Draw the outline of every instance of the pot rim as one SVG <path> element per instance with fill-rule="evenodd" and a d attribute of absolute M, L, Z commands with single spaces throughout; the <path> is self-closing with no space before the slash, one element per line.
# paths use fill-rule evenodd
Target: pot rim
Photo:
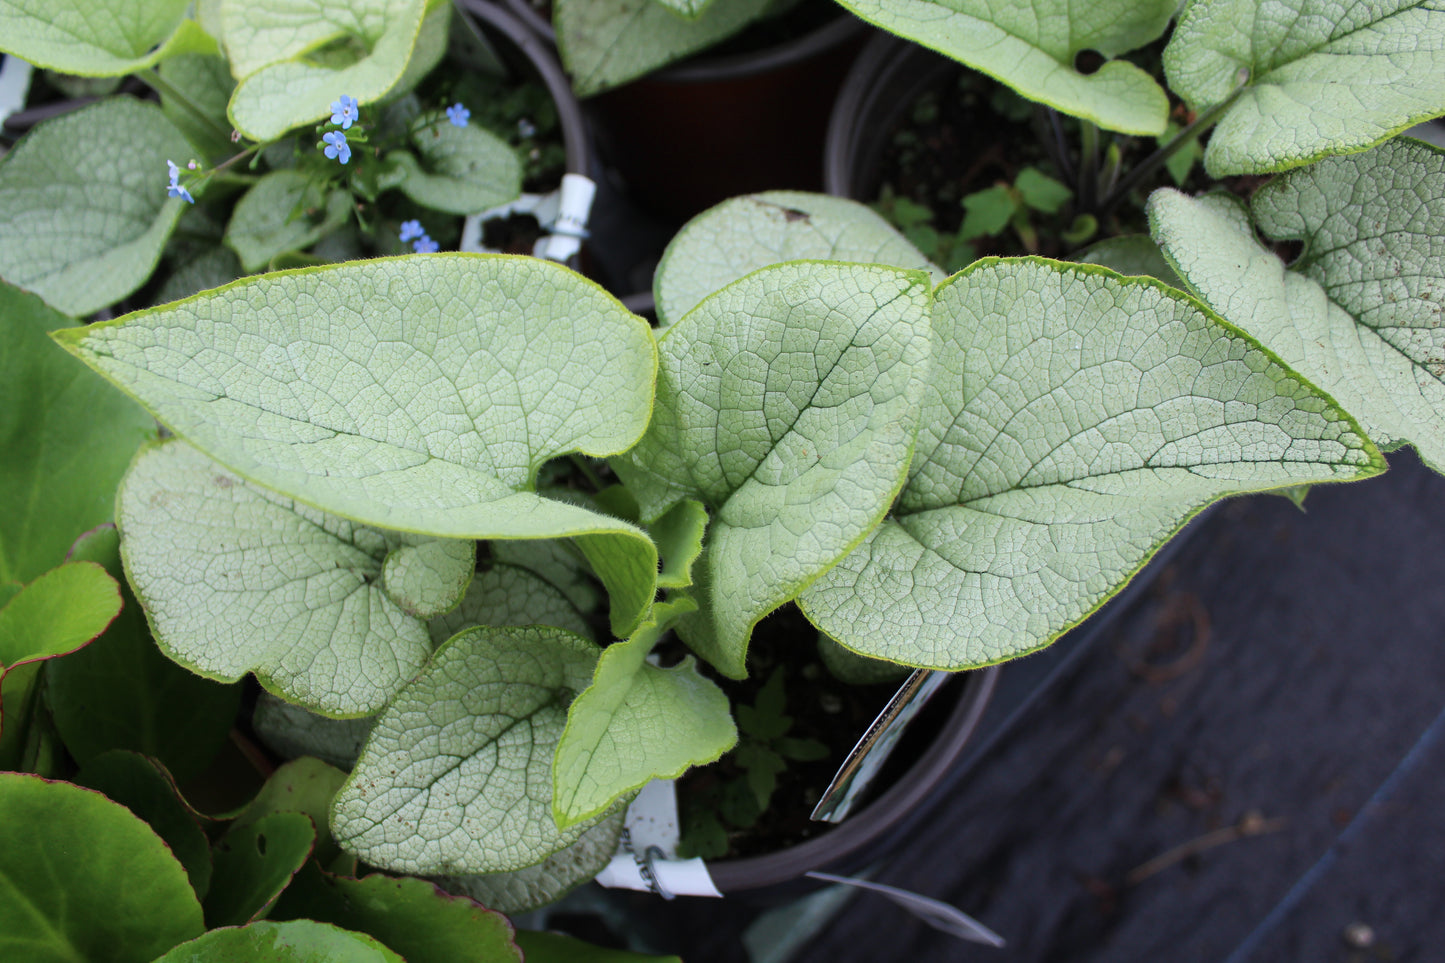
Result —
<path fill-rule="evenodd" d="M 704 50 L 679 62 L 636 78 L 628 83 L 646 80 L 680 84 L 697 83 L 714 83 L 738 79 L 772 71 L 809 59 L 864 32 L 868 24 L 840 7 L 836 16 L 803 35 L 760 51 L 722 56 L 709 56 Z M 510 12 L 556 49 L 556 32 L 551 23 L 526 0 L 502 0 Z M 458 0 L 464 3 L 472 3 L 478 0 Z"/>
<path fill-rule="evenodd" d="M 488 0 L 454 0 L 455 5 L 464 15 L 473 17 L 493 28 L 515 45 L 534 68 L 556 106 L 565 153 L 565 165 L 567 173 L 586 174 L 589 168 L 588 132 L 579 102 L 556 57 L 555 49 L 531 27 L 515 14 Z M 526 9 L 525 1 L 518 5 Z"/>
<path fill-rule="evenodd" d="M 718 890 L 725 895 L 797 880 L 811 870 L 823 869 L 844 860 L 885 835 L 927 800 L 949 773 L 971 740 L 996 687 L 1001 667 L 993 665 L 966 673 L 964 688 L 938 739 L 934 741 L 900 780 L 855 814 L 825 834 L 774 853 L 739 859 L 707 862 L 707 869 Z"/>
<path fill-rule="evenodd" d="M 877 124 L 864 125 L 864 118 L 873 119 L 877 105 L 886 92 L 884 81 L 893 76 L 908 62 L 923 55 L 935 61 L 929 69 L 922 71 L 909 89 L 901 96 L 894 94 L 892 100 L 894 112 L 901 111 L 942 73 L 959 68 L 958 64 L 917 45 L 886 33 L 879 33 L 866 44 L 846 76 L 830 114 L 824 143 L 823 170 L 824 191 L 830 195 L 857 199 L 854 184 L 860 166 L 859 139 L 867 133 L 881 134 Z"/>

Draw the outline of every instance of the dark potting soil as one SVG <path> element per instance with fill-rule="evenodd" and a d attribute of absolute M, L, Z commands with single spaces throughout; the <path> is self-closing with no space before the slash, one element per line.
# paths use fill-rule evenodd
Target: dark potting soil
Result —
<path fill-rule="evenodd" d="M 1142 203 L 1152 189 L 1168 186 L 1192 193 L 1219 184 L 1245 198 L 1265 179 L 1240 177 L 1214 183 L 1206 178 L 1198 161 L 1200 145 L 1185 146 L 1176 156 L 1196 161 L 1186 169 L 1162 167 L 1108 214 L 1092 235 L 1066 238 L 1078 212 L 1077 196 L 1053 213 L 1029 210 L 1029 232 L 1007 227 L 997 234 L 969 239 L 970 248 L 949 259 L 950 241 L 965 221 L 964 197 L 992 187 L 1014 185 L 1022 171 L 1031 167 L 1077 192 L 1077 176 L 1060 169 L 1044 138 L 1055 139 L 1046 114 L 1036 118 L 1034 106 L 1008 88 L 979 73 L 961 67 L 944 73 L 908 105 L 886 132 L 875 176 L 863 186 L 862 196 L 876 199 L 874 206 L 913 238 L 927 253 L 952 262 L 950 270 L 964 266 L 972 257 L 1038 255 L 1063 258 L 1105 237 L 1148 231 Z M 1111 146 L 1117 147 L 1120 159 L 1118 181 L 1158 147 L 1156 139 L 1099 132 L 1098 166 L 1105 167 Z M 1057 115 L 1062 144 L 1071 165 L 1079 165 L 1080 124 L 1075 118 Z M 921 235 L 916 234 L 917 219 L 898 209 L 897 197 L 921 206 L 933 215 Z M 1185 126 L 1194 116 L 1177 102 L 1170 117 L 1171 125 Z M 1132 59 L 1148 61 L 1163 40 Z M 933 234 L 944 236 L 943 246 L 931 251 Z M 1111 182 L 1101 177 L 1100 196 L 1108 195 Z"/>
<path fill-rule="evenodd" d="M 693 769 L 679 779 L 678 792 L 685 855 L 732 859 L 776 852 L 827 832 L 834 824 L 811 821 L 810 813 L 851 749 L 903 680 L 867 685 L 849 685 L 830 675 L 817 653 L 817 631 L 795 606 L 789 605 L 758 623 L 749 650 L 749 677 L 740 681 L 720 678 L 704 667 L 729 695 L 738 717 L 749 711 L 738 706 L 764 708 L 770 699 L 764 691 L 777 672 L 782 672 L 783 712 L 790 723 L 781 739 L 814 742 L 816 758 L 787 759 L 766 807 L 759 808 L 749 780 L 748 744 L 759 742 L 741 718 L 739 747 L 712 765 Z M 949 686 L 930 702 L 908 728 L 871 790 L 874 794 L 896 781 L 921 755 L 946 719 L 956 690 Z"/>

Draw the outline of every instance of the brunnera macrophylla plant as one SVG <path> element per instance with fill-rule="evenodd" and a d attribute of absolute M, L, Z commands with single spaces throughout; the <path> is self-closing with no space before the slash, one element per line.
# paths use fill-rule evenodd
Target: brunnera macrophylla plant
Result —
<path fill-rule="evenodd" d="M 1365 478 L 1385 469 L 1379 445 L 1414 444 L 1429 464 L 1440 466 L 1440 291 L 1445 288 L 1445 153 L 1403 139 L 1280 175 L 1248 204 L 1158 191 L 1149 206 L 1156 239 L 1183 288 L 1090 265 L 1031 258 L 982 260 L 947 278 L 866 207 L 830 197 L 783 192 L 734 199 L 698 217 L 671 243 L 656 274 L 657 329 L 563 266 L 504 255 L 417 255 L 271 273 L 54 337 L 148 408 L 176 436 L 143 449 L 122 484 L 116 508 L 128 574 L 166 652 L 200 674 L 224 680 L 252 672 L 278 697 L 318 715 L 289 719 L 290 734 L 326 741 L 329 727 L 371 729 L 330 816 L 341 845 L 373 866 L 444 877 L 499 909 L 536 905 L 589 877 L 615 851 L 624 805 L 642 784 L 719 758 L 738 738 L 718 677 L 744 677 L 754 626 L 789 601 L 847 650 L 899 664 L 953 670 L 999 662 L 1045 646 L 1108 599 L 1197 511 L 1228 494 Z M 669 631 L 693 654 L 668 666 L 646 658 Z M 1256 234 L 1302 240 L 1305 253 L 1286 266 Z"/>
<path fill-rule="evenodd" d="M 65 314 L 83 317 L 139 290 L 164 261 L 170 271 L 157 300 L 169 300 L 280 264 L 311 263 L 373 253 L 437 250 L 427 230 L 401 240 L 406 225 L 453 229 L 458 216 L 478 213 L 519 197 L 524 165 L 506 140 L 470 120 L 471 112 L 461 101 L 422 102 L 454 82 L 428 78 L 443 58 L 455 20 L 450 3 L 433 0 L 285 0 L 212 2 L 64 0 L 50 5 L 6 0 L 0 3 L 0 49 L 42 67 L 85 76 L 133 75 L 158 92 L 159 104 L 118 95 L 40 124 L 0 162 L 0 277 L 37 293 Z M 300 253 L 329 237 L 333 248 L 316 256 Z"/>

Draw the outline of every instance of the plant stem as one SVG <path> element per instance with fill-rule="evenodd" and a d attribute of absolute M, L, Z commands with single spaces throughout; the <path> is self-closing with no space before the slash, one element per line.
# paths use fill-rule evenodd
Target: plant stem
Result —
<path fill-rule="evenodd" d="M 162 97 L 169 98 L 221 140 L 227 142 L 231 140 L 231 132 L 220 126 L 197 105 L 172 84 L 162 78 L 157 69 L 137 71 L 134 75 L 140 81 L 159 93 Z"/>
<path fill-rule="evenodd" d="M 1081 119 L 1081 147 L 1080 166 L 1076 183 L 1077 208 L 1084 212 L 1093 212 L 1098 192 L 1098 163 L 1099 129 L 1093 122 Z"/>
<path fill-rule="evenodd" d="M 1099 206 L 1098 213 L 1100 217 L 1106 216 L 1132 191 L 1151 176 L 1179 150 L 1195 139 L 1215 123 L 1232 104 L 1248 82 L 1248 70 L 1241 69 L 1234 89 L 1223 101 L 1196 117 L 1194 121 L 1182 129 L 1168 142 L 1160 147 L 1130 172 L 1109 194 Z"/>
<path fill-rule="evenodd" d="M 1064 181 L 1071 181 L 1073 177 L 1073 167 L 1062 134 L 1062 130 L 1057 112 L 1040 104 L 1036 104 L 1034 112 L 1035 135 Z"/>

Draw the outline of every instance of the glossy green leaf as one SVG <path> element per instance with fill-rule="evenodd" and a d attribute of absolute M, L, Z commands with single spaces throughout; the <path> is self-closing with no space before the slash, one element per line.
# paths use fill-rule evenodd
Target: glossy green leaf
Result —
<path fill-rule="evenodd" d="M 299 812 L 276 812 L 232 829 L 213 846 L 213 880 L 204 902 L 207 927 L 240 925 L 262 917 L 311 855 L 317 833 L 309 817 Z"/>
<path fill-rule="evenodd" d="M 69 562 L 49 571 L 27 585 L 0 609 L 0 673 L 23 663 L 52 658 L 74 651 L 102 633 L 120 612 L 122 602 L 119 586 L 100 565 L 90 562 Z"/>
<path fill-rule="evenodd" d="M 142 451 L 123 483 L 117 503 L 127 572 L 147 611 L 157 642 L 170 657 L 206 677 L 230 682 L 253 670 L 266 687 L 315 710 L 335 717 L 373 714 L 424 665 L 432 647 L 423 621 L 406 613 L 391 598 L 379 578 L 389 554 L 421 540 L 415 536 L 378 530 L 319 512 L 241 479 L 182 442 L 173 439 Z"/>
<path fill-rule="evenodd" d="M 944 279 L 941 271 L 933 265 L 886 220 L 864 205 L 848 199 L 798 191 L 773 191 L 729 199 L 690 220 L 669 244 L 655 273 L 654 290 L 659 325 L 665 327 L 679 319 L 710 294 L 760 268 L 785 261 L 808 259 L 881 264 L 930 271 L 937 281 Z"/>
<path fill-rule="evenodd" d="M 224 39 L 234 75 L 240 80 L 228 110 L 234 127 L 257 142 L 275 139 L 293 128 L 330 118 L 330 105 L 343 92 L 365 104 L 383 97 L 402 79 L 417 40 L 425 8 L 425 0 L 226 0 L 222 8 Z"/>
<path fill-rule="evenodd" d="M 729 0 L 709 4 L 707 9 L 693 19 L 679 16 L 658 0 L 554 0 L 553 21 L 562 62 L 571 76 L 574 90 L 583 97 L 626 82 L 720 42 L 759 18 L 770 6 L 772 0 Z"/>
<path fill-rule="evenodd" d="M 0 161 L 0 277 L 36 293 L 60 311 L 74 315 L 87 315 L 132 293 L 150 276 L 186 202 L 167 198 L 167 159 L 183 164 L 194 148 L 156 105 L 124 96 L 107 99 L 39 125 Z"/>
<path fill-rule="evenodd" d="M 535 473 L 544 461 L 570 451 L 602 456 L 624 451 L 640 437 L 649 416 L 657 352 L 648 326 L 599 288 L 559 265 L 526 256 L 453 254 L 369 260 L 273 274 L 241 281 L 227 288 L 57 337 L 70 349 L 141 400 L 174 431 L 237 474 L 334 514 L 379 527 L 454 538 L 574 538 L 610 590 L 614 633 L 631 634 L 653 597 L 657 563 L 654 545 L 636 526 L 534 494 Z"/>
<path fill-rule="evenodd" d="M 1205 156 L 1206 169 L 1213 176 L 1286 170 L 1334 154 L 1358 151 L 1383 141 L 1420 121 L 1445 112 L 1445 6 L 1437 0 L 1370 0 L 1344 5 L 1328 0 L 1195 0 L 1184 10 L 1163 58 L 1171 88 L 1200 112 L 1230 100 L 1242 71 L 1248 82 L 1211 133 Z"/>
<path fill-rule="evenodd" d="M 332 800 L 347 776 L 345 772 L 318 759 L 300 758 L 284 764 L 276 769 L 253 800 L 235 819 L 231 827 L 232 832 L 257 822 L 276 812 L 302 813 L 310 819 L 315 831 L 316 846 L 315 853 L 318 860 L 328 864 L 339 852 L 330 837 L 329 814 Z"/>
<path fill-rule="evenodd" d="M 342 846 L 372 865 L 406 873 L 457 875 L 514 870 L 532 865 L 574 842 L 588 826 L 558 830 L 552 818 L 552 761 L 571 700 L 589 684 L 599 651 L 594 644 L 561 629 L 536 626 L 521 628 L 475 628 L 459 634 L 440 648 L 418 679 L 402 691 L 383 712 L 350 778 L 335 799 L 331 829 Z"/>
<path fill-rule="evenodd" d="M 201 908 L 183 867 L 149 826 L 123 806 L 93 791 L 27 774 L 0 772 L 0 958 L 31 963 L 149 963 L 178 942 L 192 938 L 204 931 Z"/>
<path fill-rule="evenodd" d="M 508 143 L 489 131 L 472 123 L 460 128 L 451 124 L 444 113 L 435 111 L 422 114 L 413 121 L 410 140 L 421 159 L 407 151 L 396 151 L 387 156 L 407 173 L 400 189 L 417 204 L 442 212 L 461 215 L 476 214 L 520 197 L 522 186 L 522 165 L 517 153 Z"/>
<path fill-rule="evenodd" d="M 690 18 L 695 17 L 701 13 L 715 1 L 713 0 L 656 0 L 679 16 Z"/>
<path fill-rule="evenodd" d="M 262 921 L 239 927 L 216 929 L 196 939 L 178 946 L 153 963 L 252 963 L 263 960 L 267 963 L 406 963 L 401 957 L 381 943 L 363 934 L 349 932 L 328 924 L 307 920 L 283 922 Z"/>
<path fill-rule="evenodd" d="M 80 76 L 119 76 L 145 69 L 169 56 L 188 51 L 214 52 L 215 44 L 194 21 L 185 20 L 190 0 L 126 0 L 122 3 L 108 3 L 97 0 L 0 0 L 0 49 L 38 66 Z"/>
<path fill-rule="evenodd" d="M 737 731 L 732 720 L 728 697 L 716 684 L 702 675 L 691 657 L 668 669 L 648 664 L 645 659 L 676 617 L 697 607 L 689 598 L 654 606 L 652 617 L 630 639 L 606 647 L 599 658 L 591 685 L 573 701 L 568 711 L 566 728 L 558 744 L 553 772 L 553 809 L 558 825 L 564 828 L 601 813 L 617 799 L 657 778 L 674 779 L 691 767 L 715 761 L 737 743 Z"/>
<path fill-rule="evenodd" d="M 911 665 L 953 669 L 999 662 L 1045 646 L 1116 593 L 1174 532 L 1208 503 L 1229 494 L 1311 482 L 1362 478 L 1384 470 L 1384 460 L 1347 414 L 1254 342 L 1183 294 L 1146 278 L 1124 278 L 1099 268 L 1033 259 L 984 259 L 950 280 L 936 292 L 934 375 L 926 398 L 911 474 L 890 519 L 798 599 L 803 610 L 826 634 L 859 653 Z"/>
<path fill-rule="evenodd" d="M 318 715 L 263 691 L 258 698 L 252 726 L 260 740 L 274 752 L 286 759 L 311 756 L 344 770 L 352 768 L 372 728 L 374 717 L 347 719 L 333 719 Z"/>
<path fill-rule="evenodd" d="M 617 849 L 626 820 L 626 809 L 617 807 L 591 826 L 572 844 L 552 854 L 538 864 L 509 872 L 458 877 L 439 877 L 437 883 L 449 891 L 463 895 L 500 912 L 514 914 L 530 911 L 556 901 L 591 880 L 608 865 Z"/>
<path fill-rule="evenodd" d="M 0 583 L 27 583 L 61 562 L 77 536 L 113 518 L 114 490 L 137 447 L 155 428 L 149 415 L 111 386 L 74 363 L 45 334 L 75 324 L 36 297 L 0 281 L 0 323 L 5 329 L 5 351 L 0 353 L 0 452 L 0 503 L 8 507 L 0 515 Z"/>
<path fill-rule="evenodd" d="M 594 634 L 591 626 L 561 591 L 547 581 L 524 568 L 503 564 L 494 564 L 476 573 L 459 605 L 447 613 L 431 620 L 428 627 L 433 643 L 439 645 L 458 632 L 478 626 L 511 626 L 544 625 L 568 630 L 591 640 Z"/>
<path fill-rule="evenodd" d="M 1100 265 L 1126 276 L 1145 276 L 1152 277 L 1172 287 L 1183 289 L 1184 283 L 1169 264 L 1152 238 L 1145 234 L 1134 234 L 1110 237 L 1090 246 L 1073 257 L 1075 261 Z"/>
<path fill-rule="evenodd" d="M 306 248 L 346 223 L 352 211 L 353 201 L 349 191 L 338 188 L 325 193 L 308 174 L 289 169 L 272 172 L 263 176 L 238 202 L 226 229 L 225 242 L 240 258 L 243 269 L 249 273 L 263 270 L 273 257 Z"/>
<path fill-rule="evenodd" d="M 1246 224 L 1227 209 L 1168 191 L 1156 192 L 1149 202 L 1151 224 L 1167 256 L 1201 298 L 1227 319 L 1240 325 L 1338 400 L 1383 448 L 1412 443 L 1425 461 L 1437 470 L 1445 469 L 1445 197 L 1445 152 L 1417 141 L 1400 140 L 1361 154 L 1331 158 L 1277 179 L 1259 191 L 1252 205 L 1261 229 L 1272 238 L 1304 240 L 1304 252 L 1289 268 L 1256 240 Z"/>
<path fill-rule="evenodd" d="M 683 963 L 680 957 L 673 956 L 662 957 L 630 951 L 599 947 L 567 935 L 548 932 L 518 931 L 516 941 L 523 950 L 527 963 Z"/>
<path fill-rule="evenodd" d="M 713 516 L 697 578 L 705 608 L 678 628 L 684 639 L 723 674 L 740 679 L 753 624 L 795 596 L 851 549 L 882 519 L 906 475 L 929 358 L 929 279 L 925 272 L 828 262 L 793 262 L 762 269 L 709 297 L 663 335 L 656 412 L 643 441 L 612 464 L 640 502 L 644 521 L 654 520 L 683 498 L 696 498 L 708 506 Z"/>
<path fill-rule="evenodd" d="M 77 541 L 70 558 L 98 562 L 120 583 L 125 608 L 101 636 L 79 651 L 46 664 L 46 698 L 54 722 L 70 754 L 83 766 L 109 750 L 129 750 L 158 759 L 178 779 L 187 780 L 203 771 L 226 742 L 241 702 L 242 685 L 221 685 L 192 673 L 161 654 L 152 638 L 145 615 L 126 582 L 120 562 L 116 527 L 106 524 Z"/>
<path fill-rule="evenodd" d="M 465 897 L 448 895 L 431 882 L 414 878 L 392 878 L 375 873 L 358 879 L 324 872 L 313 862 L 306 865 L 273 912 L 273 918 L 308 918 L 370 935 L 403 955 L 408 963 L 520 963 L 522 956 L 514 942 L 511 924 L 498 913 Z"/>
<path fill-rule="evenodd" d="M 1178 5 L 1176 0 L 1146 0 L 1130 4 L 1093 3 L 1077 4 L 1064 0 L 1037 0 L 1027 5 L 1000 0 L 838 0 L 849 10 L 875 25 L 944 54 L 999 80 L 1027 98 L 1091 121 L 1106 129 L 1155 136 L 1164 131 L 1169 102 L 1163 90 L 1147 73 L 1126 60 L 1111 59 L 1088 75 L 1075 68 L 1076 56 L 1090 50 L 1112 59 L 1148 43 L 1163 34 Z"/>
<path fill-rule="evenodd" d="M 182 864 L 198 897 L 205 897 L 212 873 L 210 846 L 197 814 L 185 802 L 170 775 L 160 763 L 134 752 L 118 750 L 100 754 L 81 767 L 74 780 L 78 785 L 101 792 L 108 798 L 123 805 L 149 825 Z"/>

